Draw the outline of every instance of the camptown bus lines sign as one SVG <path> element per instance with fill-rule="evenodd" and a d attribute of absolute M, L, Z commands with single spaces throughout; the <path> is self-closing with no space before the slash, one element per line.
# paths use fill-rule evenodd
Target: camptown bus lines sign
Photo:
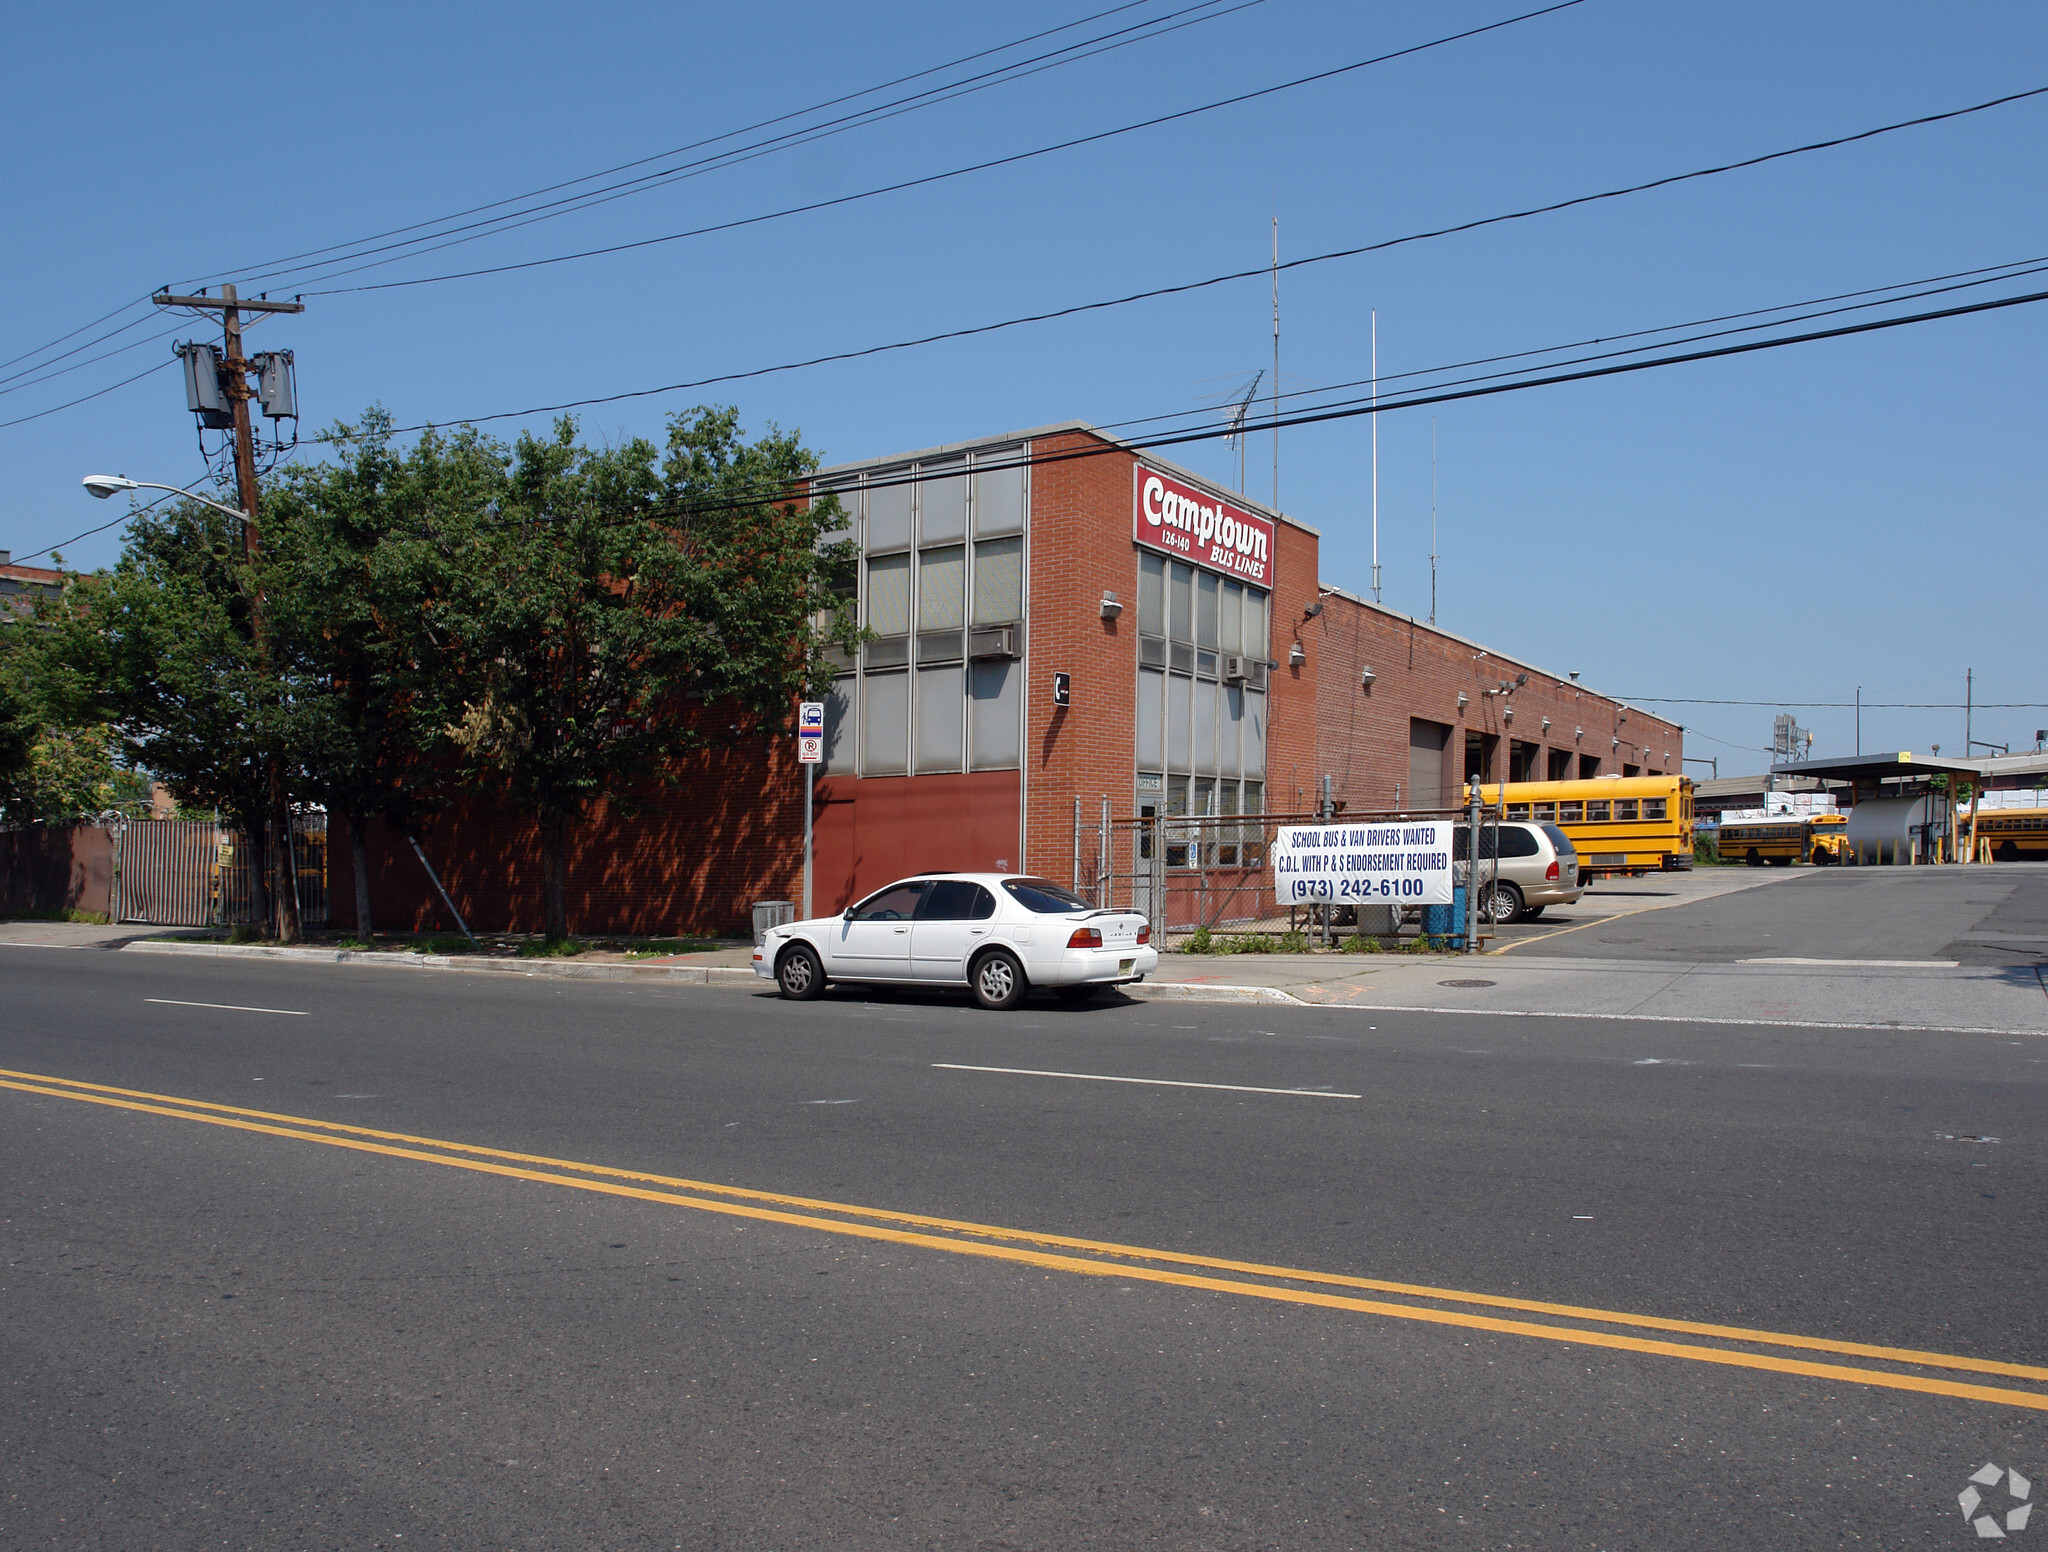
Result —
<path fill-rule="evenodd" d="M 1270 588 L 1275 534 L 1273 523 L 1140 464 L 1136 471 L 1137 490 L 1135 532 L 1138 543 L 1181 557 L 1198 566 L 1222 572 Z"/>

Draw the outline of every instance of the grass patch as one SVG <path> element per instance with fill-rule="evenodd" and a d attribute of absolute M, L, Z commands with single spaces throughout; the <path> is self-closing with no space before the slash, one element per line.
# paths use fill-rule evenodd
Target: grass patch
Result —
<path fill-rule="evenodd" d="M 1281 951 L 1279 945 L 1272 936 L 1260 933 L 1236 934 L 1224 941 L 1220 952 L 1232 954 L 1269 954 Z M 1289 933 L 1289 937 L 1300 936 Z"/>
<path fill-rule="evenodd" d="M 716 942 L 699 939 L 657 939 L 622 945 L 628 958 L 638 959 L 708 951 L 717 948 Z"/>
<path fill-rule="evenodd" d="M 1340 944 L 1342 951 L 1349 954 L 1376 954 L 1382 952 L 1382 946 L 1378 937 L 1369 937 L 1355 932 Z"/>
<path fill-rule="evenodd" d="M 250 924 L 238 924 L 231 928 L 228 935 L 228 941 L 232 944 L 249 944 L 261 941 L 263 936 L 260 929 Z"/>
<path fill-rule="evenodd" d="M 520 957 L 534 958 L 572 957 L 581 953 L 584 946 L 572 938 L 529 941 L 521 944 L 518 951 Z"/>
<path fill-rule="evenodd" d="M 104 913 L 69 907 L 58 909 L 40 909 L 21 912 L 8 919 L 22 921 L 62 922 L 100 926 L 110 925 L 110 917 Z"/>
<path fill-rule="evenodd" d="M 459 934 L 451 935 L 435 935 L 414 939 L 410 951 L 415 953 L 445 956 L 470 953 L 474 950 L 469 940 Z"/>
<path fill-rule="evenodd" d="M 1195 954 L 1210 954 L 1223 951 L 1219 947 L 1207 925 L 1202 925 L 1184 939 L 1181 945 L 1181 952 Z"/>

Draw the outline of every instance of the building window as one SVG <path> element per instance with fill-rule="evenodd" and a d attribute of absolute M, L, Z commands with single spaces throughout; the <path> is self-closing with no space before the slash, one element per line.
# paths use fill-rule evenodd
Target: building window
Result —
<path fill-rule="evenodd" d="M 1138 592 L 1138 629 L 1141 635 L 1164 637 L 1166 633 L 1165 618 L 1165 558 L 1157 553 L 1145 553 L 1140 556 Z"/>
<path fill-rule="evenodd" d="M 1023 619 L 1023 574 L 1021 537 L 979 542 L 974 547 L 974 585 L 973 623 L 978 626 L 1005 623 Z"/>
<path fill-rule="evenodd" d="M 868 565 L 867 625 L 876 635 L 884 637 L 906 636 L 910 629 L 910 555 L 905 553 L 869 558 Z"/>
<path fill-rule="evenodd" d="M 908 482 L 912 473 L 908 467 L 871 474 L 870 480 L 904 482 L 890 484 L 870 485 L 866 491 L 866 527 L 864 544 L 869 553 L 909 548 L 911 543 L 911 519 L 914 485 Z"/>
<path fill-rule="evenodd" d="M 846 675 L 836 679 L 824 698 L 825 713 L 823 759 L 820 763 L 820 775 L 852 774 L 856 769 L 854 738 L 856 723 L 854 711 L 857 680 L 853 675 Z"/>
<path fill-rule="evenodd" d="M 968 479 L 964 460 L 955 460 L 948 464 L 922 465 L 919 471 L 920 543 L 929 544 L 939 541 L 962 540 L 966 537 Z"/>
<path fill-rule="evenodd" d="M 994 660 L 972 663 L 970 672 L 972 767 L 977 770 L 1017 768 L 1021 763 L 1022 737 L 1021 714 L 1021 664 L 1012 661 Z"/>
<path fill-rule="evenodd" d="M 1022 459 L 1025 451 L 1022 446 L 977 454 L 973 482 L 975 531 L 977 536 L 1018 533 L 1024 528 L 1026 507 L 1026 469 L 1013 461 Z M 989 469 L 983 466 L 991 462 L 1013 462 L 1013 467 Z"/>
<path fill-rule="evenodd" d="M 962 669 L 956 665 L 920 670 L 917 675 L 917 728 L 915 770 L 919 773 L 958 772 L 962 767 L 964 705 Z"/>
<path fill-rule="evenodd" d="M 1213 651 L 1218 647 L 1220 579 L 1216 574 L 1204 571 L 1198 574 L 1196 609 L 1196 643 L 1199 647 Z"/>
<path fill-rule="evenodd" d="M 1243 651 L 1242 615 L 1244 588 L 1242 584 L 1233 580 L 1222 583 L 1218 645 L 1220 651 L 1226 654 L 1237 654 Z"/>
<path fill-rule="evenodd" d="M 862 691 L 863 732 L 862 769 L 863 775 L 890 775 L 906 773 L 909 725 L 909 675 L 903 671 L 882 674 L 870 673 L 865 676 Z"/>
<path fill-rule="evenodd" d="M 965 622 L 965 546 L 953 545 L 920 551 L 918 582 L 918 631 L 960 630 Z"/>
<path fill-rule="evenodd" d="M 1193 567 L 1173 561 L 1169 566 L 1168 585 L 1169 617 L 1168 634 L 1174 642 L 1191 643 L 1194 635 L 1193 591 L 1194 573 Z"/>
<path fill-rule="evenodd" d="M 1163 725 L 1165 686 L 1166 676 L 1161 672 L 1142 668 L 1138 673 L 1135 745 L 1138 765 L 1148 767 L 1163 767 L 1165 763 Z"/>

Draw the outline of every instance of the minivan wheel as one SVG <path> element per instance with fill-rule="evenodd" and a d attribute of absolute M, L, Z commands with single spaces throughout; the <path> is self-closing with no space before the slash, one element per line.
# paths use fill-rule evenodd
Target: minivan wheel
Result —
<path fill-rule="evenodd" d="M 1002 1011 L 1014 1008 L 1023 1000 L 1028 984 L 1021 963 L 1005 949 L 992 949 L 975 962 L 971 975 L 971 986 L 977 1003 L 985 1009 Z"/>
<path fill-rule="evenodd" d="M 1501 881 L 1494 884 L 1485 901 L 1486 913 L 1495 925 L 1513 924 L 1523 916 L 1523 898 L 1518 888 L 1512 883 Z"/>
<path fill-rule="evenodd" d="M 780 995 L 789 1000 L 814 1000 L 822 994 L 826 984 L 821 962 L 809 946 L 799 943 L 786 950 L 777 963 L 776 978 Z"/>

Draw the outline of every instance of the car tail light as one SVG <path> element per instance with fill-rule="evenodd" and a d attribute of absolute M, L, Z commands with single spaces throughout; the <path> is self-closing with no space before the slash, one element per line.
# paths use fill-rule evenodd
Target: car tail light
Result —
<path fill-rule="evenodd" d="M 1103 938 L 1099 929 L 1092 927 L 1077 928 L 1071 935 L 1067 946 L 1071 949 L 1080 948 L 1099 948 L 1103 946 Z"/>
<path fill-rule="evenodd" d="M 1150 941 L 1150 930 L 1149 922 L 1138 928 L 1136 935 L 1135 942 L 1140 945 L 1148 945 Z"/>
<path fill-rule="evenodd" d="M 1560 870 L 1558 861 L 1554 860 L 1548 864 L 1545 876 L 1546 880 L 1554 882 L 1560 879 Z"/>

